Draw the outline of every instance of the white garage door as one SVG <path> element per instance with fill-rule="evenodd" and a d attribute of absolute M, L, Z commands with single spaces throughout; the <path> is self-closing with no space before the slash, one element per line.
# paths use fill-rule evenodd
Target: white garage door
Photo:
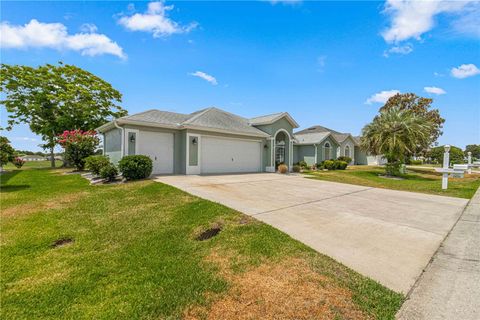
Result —
<path fill-rule="evenodd" d="M 252 141 L 232 139 L 219 138 L 203 136 L 201 140 L 201 173 L 228 173 L 251 172 L 257 172 L 261 171 L 261 143 L 256 141 Z"/>
<path fill-rule="evenodd" d="M 165 133 L 145 131 L 141 131 L 139 134 L 139 150 L 136 154 L 141 154 L 149 156 L 153 162 L 153 169 L 152 174 L 172 174 L 174 169 L 173 166 L 174 161 L 173 156 L 174 151 L 173 145 L 174 141 L 172 133 Z"/>

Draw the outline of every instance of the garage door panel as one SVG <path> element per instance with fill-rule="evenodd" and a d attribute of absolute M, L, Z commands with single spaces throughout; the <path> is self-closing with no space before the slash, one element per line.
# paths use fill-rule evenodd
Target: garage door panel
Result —
<path fill-rule="evenodd" d="M 211 137 L 204 136 L 202 138 L 201 155 L 201 173 L 225 173 L 248 172 L 257 172 L 261 171 L 261 143 L 257 141 L 252 141 Z"/>
<path fill-rule="evenodd" d="M 138 154 L 148 155 L 153 160 L 153 167 L 152 174 L 173 174 L 173 151 L 174 147 L 173 146 L 174 141 L 172 133 L 153 132 L 147 131 L 141 131 L 139 135 L 139 150 Z"/>

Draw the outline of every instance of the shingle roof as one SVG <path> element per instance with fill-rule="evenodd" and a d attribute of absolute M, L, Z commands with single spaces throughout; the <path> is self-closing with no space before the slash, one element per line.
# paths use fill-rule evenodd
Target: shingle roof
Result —
<path fill-rule="evenodd" d="M 314 125 L 316 126 L 313 126 L 295 133 L 295 135 L 321 133 L 330 132 L 335 139 L 337 141 L 340 143 L 346 139 L 351 135 L 348 133 L 342 133 L 332 129 L 322 126 L 318 125 Z"/>
<path fill-rule="evenodd" d="M 268 134 L 255 127 L 251 126 L 248 119 L 239 116 L 214 107 L 203 109 L 190 114 L 184 114 L 166 111 L 154 110 L 150 110 L 132 115 L 119 118 L 118 122 L 127 121 L 131 121 L 148 123 L 156 125 L 166 125 L 180 128 L 193 127 L 200 129 L 214 129 L 241 134 L 261 136 L 268 136 Z"/>
<path fill-rule="evenodd" d="M 197 113 L 192 117 L 182 123 L 182 125 L 189 125 L 210 128 L 218 129 L 235 132 L 252 134 L 259 135 L 263 135 L 267 136 L 267 134 L 259 129 L 254 127 L 249 124 L 249 120 L 247 119 L 219 109 L 217 108 L 209 108 Z"/>
<path fill-rule="evenodd" d="M 319 143 L 322 141 L 332 133 L 329 132 L 313 132 L 315 133 L 298 134 L 294 134 L 295 139 L 297 144 L 312 144 Z"/>
<path fill-rule="evenodd" d="M 293 118 L 286 112 L 279 112 L 281 113 L 277 113 L 251 118 L 249 119 L 249 123 L 252 125 L 259 125 L 270 124 L 284 117 L 286 117 L 286 118 L 294 128 L 298 128 L 299 126 Z"/>

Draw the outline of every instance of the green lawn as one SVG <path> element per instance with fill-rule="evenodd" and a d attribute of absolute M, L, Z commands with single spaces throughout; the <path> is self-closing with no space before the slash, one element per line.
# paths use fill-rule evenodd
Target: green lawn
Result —
<path fill-rule="evenodd" d="M 90 186 L 79 174 L 66 174 L 64 169 L 37 169 L 30 165 L 21 170 L 13 170 L 1 175 L 1 264 L 0 291 L 2 303 L 0 317 L 4 319 L 62 318 L 143 319 L 216 318 L 219 314 L 226 318 L 242 318 L 253 314 L 255 318 L 308 318 L 315 314 L 334 319 L 393 319 L 404 298 L 373 281 L 310 249 L 281 232 L 224 206 L 198 198 L 166 185 L 148 180 L 117 185 Z M 223 225 L 223 230 L 215 237 L 202 242 L 194 240 L 199 232 L 214 225 Z M 57 247 L 52 246 L 55 240 L 70 238 L 72 243 Z"/>
<path fill-rule="evenodd" d="M 404 180 L 399 180 L 387 179 L 378 175 L 384 175 L 385 171 L 383 167 L 361 166 L 353 166 L 346 169 L 348 170 L 321 171 L 307 172 L 312 178 L 316 179 L 381 188 L 409 191 L 457 197 L 470 199 L 475 193 L 480 186 L 480 174 L 475 174 L 467 175 L 463 178 L 449 178 L 448 190 L 441 190 L 441 174 L 436 172 L 432 169 L 424 169 L 408 167 L 407 174 L 403 176 Z"/>

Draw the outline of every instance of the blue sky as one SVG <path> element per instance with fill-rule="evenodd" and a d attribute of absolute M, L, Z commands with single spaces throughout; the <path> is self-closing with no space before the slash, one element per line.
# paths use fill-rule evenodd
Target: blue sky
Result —
<path fill-rule="evenodd" d="M 414 1 L 402 0 L 395 2 L 355 1 L 328 1 L 185 2 L 55 2 L 1 2 L 1 62 L 11 64 L 37 65 L 61 61 L 81 67 L 105 79 L 123 94 L 123 106 L 130 114 L 154 108 L 184 113 L 189 113 L 208 106 L 214 106 L 247 117 L 283 111 L 289 112 L 303 128 L 317 124 L 357 135 L 363 126 L 371 120 L 388 96 L 396 91 L 411 92 L 434 99 L 434 105 L 446 120 L 440 144 L 447 143 L 463 147 L 467 144 L 480 143 L 480 6 L 478 2 Z M 39 138 L 30 132 L 27 126 L 18 126 L 12 132 L 3 132 L 17 149 L 39 150 Z M 2 108 L 2 125 L 6 124 L 6 111 Z"/>

